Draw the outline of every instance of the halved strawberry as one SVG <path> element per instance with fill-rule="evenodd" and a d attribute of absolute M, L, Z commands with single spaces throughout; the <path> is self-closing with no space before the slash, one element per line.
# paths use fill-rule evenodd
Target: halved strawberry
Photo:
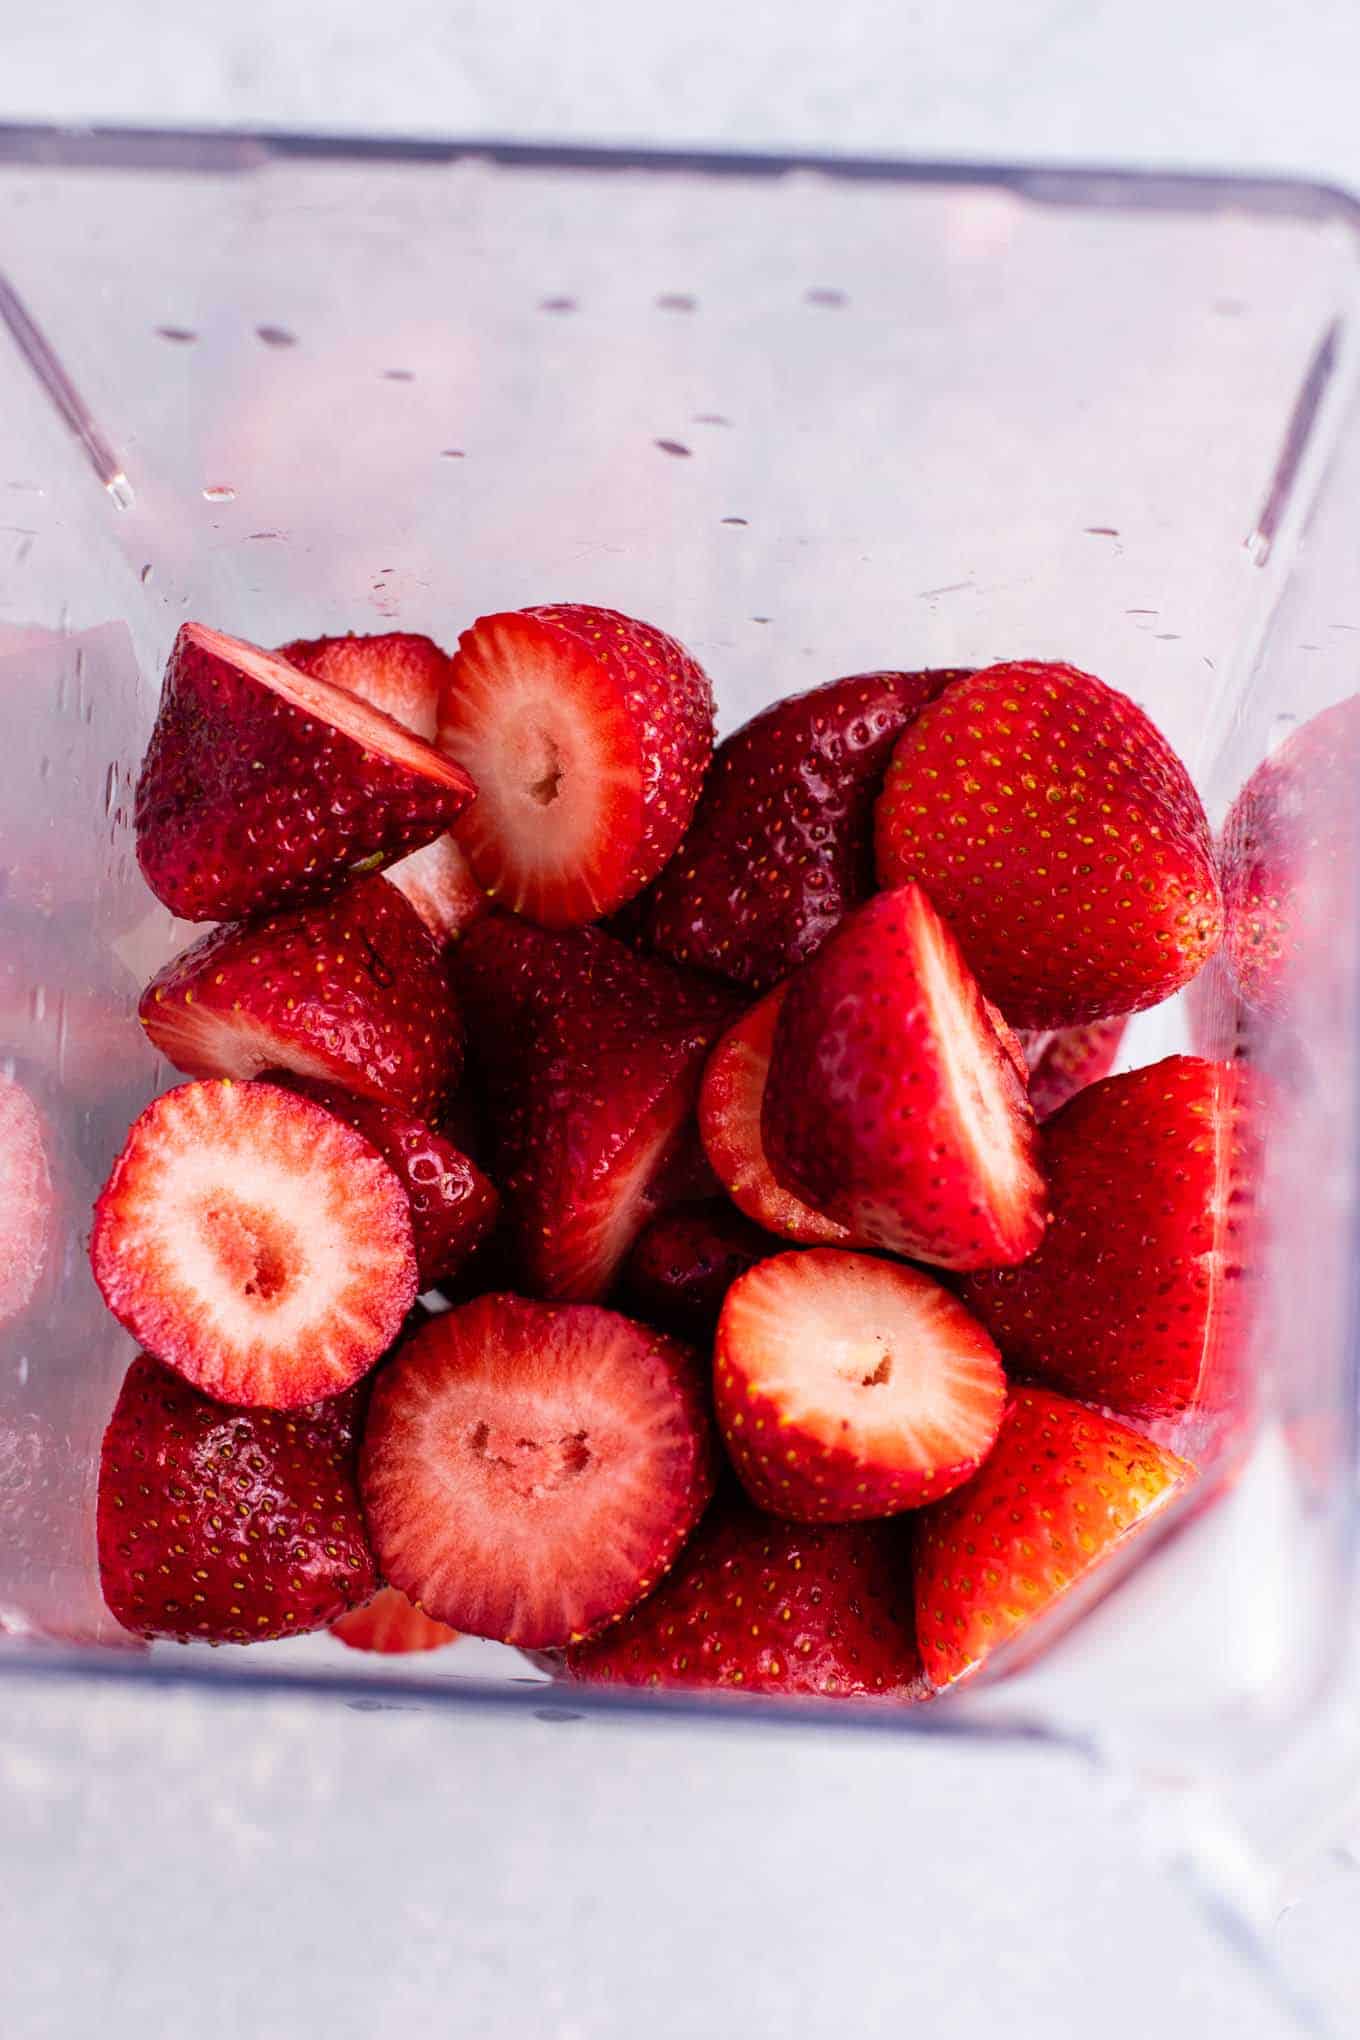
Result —
<path fill-rule="evenodd" d="M 1082 1090 L 1041 1128 L 1041 1160 L 1049 1185 L 1053 1216 L 1041 1247 L 1024 1266 L 972 1275 L 961 1293 L 998 1342 L 1009 1367 L 1127 1415 L 1148 1418 L 1178 1416 L 1192 1407 L 1213 1414 L 1235 1399 L 1245 1324 L 1241 1308 L 1251 1259 L 1243 1236 L 1252 1219 L 1258 1143 L 1248 1071 L 1191 1057 L 1171 1057 L 1148 1068 L 1117 1075 Z"/>
<path fill-rule="evenodd" d="M 1044 1120 L 1084 1088 L 1108 1075 L 1117 1055 L 1127 1026 L 1128 1016 L 1124 1015 L 1052 1031 L 1028 1031 L 1019 1042 L 1027 1067 L 1030 1102 L 1038 1119 Z"/>
<path fill-rule="evenodd" d="M 670 857 L 691 818 L 713 748 L 713 699 L 709 679 L 679 643 L 651 626 L 609 610 L 578 604 L 555 604 L 483 617 L 462 635 L 440 711 L 439 744 L 476 782 L 479 801 L 456 832 L 479 883 L 498 902 L 548 927 L 576 925 L 610 913 L 654 878 Z"/>
<path fill-rule="evenodd" d="M 448 680 L 452 661 L 427 635 L 399 632 L 364 635 L 353 634 L 294 640 L 278 648 L 277 656 L 304 672 L 361 698 L 430 745 L 435 741 L 440 695 Z"/>
<path fill-rule="evenodd" d="M 171 1370 L 144 1354 L 130 1366 L 101 1446 L 97 1513 L 99 1575 L 107 1605 L 119 1622 L 140 1636 L 246 1644 L 316 1630 L 371 1595 L 377 1583 L 356 1489 L 356 1430 L 361 1390 L 289 1412 L 229 1409 L 197 1392 Z"/>
<path fill-rule="evenodd" d="M 816 1210 L 776 1179 L 763 1146 L 761 1125 L 770 1054 L 785 987 L 768 994 L 723 1035 L 709 1057 L 699 1093 L 698 1114 L 700 1133 L 711 1165 L 723 1188 L 741 1212 L 769 1233 L 802 1244 L 845 1245 L 854 1243 L 847 1228 Z"/>
<path fill-rule="evenodd" d="M 457 939 L 470 925 L 489 911 L 492 904 L 476 882 L 465 854 L 451 833 L 447 833 L 389 867 L 385 876 L 401 891 L 436 941 L 442 944 Z"/>
<path fill-rule="evenodd" d="M 53 1246 L 56 1208 L 48 1156 L 48 1141 L 43 1118 L 26 1089 L 14 1079 L 0 1075 L 0 1324 L 18 1316 L 31 1302 Z"/>
<path fill-rule="evenodd" d="M 110 1309 L 141 1343 L 197 1387 L 223 1402 L 293 1409 L 339 1393 L 360 1377 L 393 1342 L 416 1295 L 416 1266 L 408 1199 L 389 1167 L 362 1136 L 305 1098 L 271 1085 L 218 1081 L 183 1085 L 159 1097 L 138 1117 L 97 1201 L 90 1251 L 96 1281 Z"/>
<path fill-rule="evenodd" d="M 491 1108 L 492 1174 L 502 1191 L 520 1283 L 534 1293 L 588 1301 L 605 1296 L 634 1238 L 654 1212 L 654 1188 L 686 1135 L 706 1049 L 731 1011 L 730 994 L 656 960 L 641 958 L 597 929 L 547 932 L 498 914 L 475 925 L 452 954 L 478 1070 Z"/>
<path fill-rule="evenodd" d="M 458 1632 L 430 1617 L 395 1586 L 382 1586 L 369 1602 L 350 1610 L 330 1625 L 330 1633 L 349 1648 L 380 1654 L 407 1654 L 431 1651 L 457 1641 Z"/>
<path fill-rule="evenodd" d="M 845 1225 L 857 1241 L 959 1270 L 1022 1261 L 1039 1243 L 1045 1223 L 1044 1185 L 1035 1165 L 1036 1129 L 1023 1082 L 990 1021 L 980 992 L 950 931 L 919 886 L 880 895 L 849 918 L 820 953 L 790 981 L 777 1017 L 761 1121 L 763 1143 L 776 1177 L 821 1212 Z"/>
<path fill-rule="evenodd" d="M 360 699 L 262 649 L 192 622 L 181 627 L 166 671 L 159 711 L 137 786 L 135 814 L 137 857 L 150 888 L 175 913 L 190 920 L 234 919 L 329 893 L 359 872 L 374 870 L 441 834 L 473 799 L 474 785 L 457 764 Z"/>
<path fill-rule="evenodd" d="M 736 1491 L 723 1489 L 661 1586 L 618 1624 L 593 1641 L 571 1647 L 566 1670 L 571 1679 L 628 1686 L 725 1688 L 749 1693 L 911 1701 L 922 1692 L 908 1567 L 897 1527 L 877 1523 L 804 1526 L 764 1516 Z"/>
<path fill-rule="evenodd" d="M 384 1576 L 434 1616 L 466 1632 L 536 1649 L 561 1645 L 596 1632 L 626 1612 L 665 1573 L 713 1492 L 714 1459 L 701 1370 L 691 1350 L 609 1310 L 529 1302 L 501 1293 L 479 1298 L 435 1319 L 404 1345 L 376 1382 L 362 1451 L 361 1486 L 369 1528 Z"/>
<path fill-rule="evenodd" d="M 716 752 L 692 825 L 670 864 L 639 905 L 638 927 L 646 945 L 667 956 L 763 992 L 816 952 L 848 911 L 873 892 L 873 804 L 896 739 L 914 715 L 959 675 L 956 671 L 886 672 L 853 675 L 773 703 L 724 740 Z"/>
<path fill-rule="evenodd" d="M 1005 1402 L 1005 1379 L 994 1341 L 956 1298 L 921 1271 L 862 1254 L 819 1248 L 765 1259 L 732 1283 L 722 1307 L 714 1350 L 716 1411 L 729 1456 L 753 1501 L 770 1513 L 800 1521 L 846 1522 L 892 1515 L 945 1495 L 971 1477 L 995 1440 Z"/>
<path fill-rule="evenodd" d="M 760 1228 L 722 1199 L 679 1208 L 656 1217 L 637 1238 L 620 1275 L 623 1292 L 643 1317 L 683 1336 L 703 1340 L 714 1330 L 725 1293 L 738 1276 L 770 1254 L 775 1243 Z"/>
<path fill-rule="evenodd" d="M 356 881 L 331 900 L 215 929 L 167 964 L 144 991 L 138 1014 L 151 1041 L 176 1067 L 191 1075 L 250 1078 L 275 1067 L 330 1082 L 423 1116 L 434 1114 L 462 1071 L 462 1025 L 437 947 L 409 905 L 384 878 Z"/>
<path fill-rule="evenodd" d="M 1194 784 L 1160 733 L 1133 701 L 1089 675 L 1062 664 L 1010 662 L 956 681 L 912 721 L 898 741 L 876 812 L 877 866 L 882 885 L 921 884 L 952 928 L 983 989 L 1019 1028 L 1053 1028 L 1140 1010 L 1165 998 L 1194 976 L 1221 939 L 1222 907 L 1207 823 Z"/>
<path fill-rule="evenodd" d="M 1032 1648 L 1087 1605 L 1093 1590 L 1112 1583 L 1110 1560 L 1192 1481 L 1195 1469 L 1158 1445 L 1098 1412 L 1041 1389 L 1023 1388 L 1013 1391 L 995 1448 L 971 1483 L 922 1514 L 916 1546 L 915 1581 L 917 1631 L 925 1673 L 937 1689 L 976 1673 L 993 1652 L 1052 1615 L 1026 1642 Z"/>

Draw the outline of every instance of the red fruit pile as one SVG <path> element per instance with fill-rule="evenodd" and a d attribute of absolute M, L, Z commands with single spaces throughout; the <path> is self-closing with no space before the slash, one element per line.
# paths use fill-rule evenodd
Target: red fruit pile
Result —
<path fill-rule="evenodd" d="M 713 751 L 713 690 L 677 640 L 618 612 L 563 603 L 479 619 L 451 656 L 415 635 L 300 639 L 272 653 L 192 624 L 177 639 L 136 801 L 138 859 L 154 892 L 179 915 L 220 923 L 155 977 L 139 1008 L 148 1036 L 186 1077 L 138 1118 L 97 1202 L 91 1260 L 106 1301 L 141 1344 L 105 1437 L 99 1497 L 99 1563 L 112 1612 L 145 1636 L 247 1642 L 325 1626 L 352 1648 L 416 1653 L 469 1633 L 556 1654 L 567 1678 L 910 1703 L 1033 1645 L 1114 1578 L 1132 1539 L 1196 1477 L 1166 1439 L 1203 1441 L 1243 1401 L 1239 1354 L 1250 1265 L 1254 1095 L 1241 1072 L 1187 1057 L 1110 1077 L 1127 1016 L 1185 985 L 1218 943 L 1223 909 L 1204 814 L 1185 771 L 1131 701 L 1066 665 L 856 675 L 771 706 Z M 0 1179 L 11 1186 L 11 1311 L 24 1305 L 51 1201 L 35 1121 L 0 1089 Z"/>

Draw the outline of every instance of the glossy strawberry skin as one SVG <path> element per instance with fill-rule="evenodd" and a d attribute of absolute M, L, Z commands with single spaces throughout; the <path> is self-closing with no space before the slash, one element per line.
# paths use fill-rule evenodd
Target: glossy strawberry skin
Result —
<path fill-rule="evenodd" d="M 249 1077 L 276 1066 L 330 1081 L 423 1117 L 433 1116 L 458 1080 L 462 1062 L 462 1024 L 437 947 L 411 907 L 384 878 L 358 879 L 331 900 L 215 929 L 169 963 L 145 989 L 138 1014 L 153 1043 L 186 1074 Z"/>
<path fill-rule="evenodd" d="M 362 1390 L 291 1412 L 229 1409 L 203 1396 L 158 1362 L 142 1355 L 131 1365 L 103 1441 L 98 1496 L 98 1542 L 101 1585 L 110 1610 L 125 1627 L 142 1636 L 217 1643 L 262 1641 L 320 1628 L 370 1596 L 378 1585 L 356 1489 L 356 1437 Z"/>
<path fill-rule="evenodd" d="M 739 1275 L 775 1250 L 777 1242 L 724 1200 L 687 1206 L 659 1215 L 638 1235 L 620 1276 L 624 1295 L 641 1316 L 683 1337 L 702 1339 L 712 1334 L 726 1292 Z"/>
<path fill-rule="evenodd" d="M 896 739 L 917 711 L 960 675 L 954 669 L 913 673 L 889 671 L 850 676 L 772 704 L 723 741 L 716 753 L 693 821 L 671 864 L 637 906 L 636 927 L 648 947 L 677 961 L 761 991 L 769 989 L 817 951 L 848 911 L 868 897 L 873 888 L 872 807 Z"/>
<path fill-rule="evenodd" d="M 324 712 L 314 713 L 258 679 L 239 659 L 276 673 L 284 661 L 194 625 L 182 627 L 167 667 L 158 715 L 136 789 L 135 822 L 138 858 L 150 889 L 175 913 L 188 920 L 227 920 L 326 895 L 360 872 L 376 869 L 440 835 L 467 806 L 475 791 L 466 775 L 386 718 L 364 709 L 353 735 L 351 697 L 310 676 L 302 684 Z"/>
<path fill-rule="evenodd" d="M 896 746 L 875 814 L 877 870 L 884 887 L 920 883 L 949 922 L 981 986 L 1016 1028 L 1054 1028 L 1136 1011 L 1163 1000 L 1191 979 L 1216 948 L 1222 931 L 1222 905 L 1205 814 L 1187 773 L 1158 731 L 1129 699 L 1088 674 L 1061 664 L 1014 662 L 988 668 L 952 685 L 910 723 Z"/>

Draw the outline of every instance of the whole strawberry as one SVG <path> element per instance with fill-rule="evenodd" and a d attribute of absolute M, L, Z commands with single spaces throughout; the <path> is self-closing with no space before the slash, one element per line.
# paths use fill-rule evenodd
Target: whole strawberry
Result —
<path fill-rule="evenodd" d="M 876 812 L 877 867 L 884 887 L 920 883 L 951 926 L 982 988 L 1017 1028 L 1055 1028 L 1140 1010 L 1163 1000 L 1193 978 L 1221 939 L 1223 913 L 1205 814 L 1186 770 L 1149 719 L 1129 698 L 1069 665 L 1012 661 L 955 682 L 908 725 L 894 752 Z"/>
<path fill-rule="evenodd" d="M 626 1298 L 644 1319 L 697 1341 L 711 1336 L 727 1291 L 738 1276 L 777 1249 L 777 1243 L 723 1199 L 683 1206 L 656 1217 L 639 1236 L 624 1266 L 620 1280 Z"/>

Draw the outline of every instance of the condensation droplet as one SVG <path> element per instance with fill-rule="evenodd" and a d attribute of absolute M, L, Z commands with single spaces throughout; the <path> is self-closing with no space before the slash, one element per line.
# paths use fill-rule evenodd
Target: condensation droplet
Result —
<path fill-rule="evenodd" d="M 539 300 L 539 307 L 541 311 L 553 313 L 569 313 L 577 310 L 577 300 L 570 296 L 551 296 Z"/>
<path fill-rule="evenodd" d="M 383 371 L 383 379 L 396 382 L 409 383 L 415 380 L 414 372 L 407 369 L 397 368 L 390 368 Z"/>
<path fill-rule="evenodd" d="M 447 448 L 441 450 L 439 458 L 446 460 L 460 460 L 466 457 L 463 449 L 455 448 Z"/>
<path fill-rule="evenodd" d="M 838 308 L 848 304 L 848 295 L 838 288 L 823 286 L 814 286 L 807 289 L 804 294 L 805 303 L 830 308 Z"/>
<path fill-rule="evenodd" d="M 296 336 L 289 330 L 275 324 L 260 324 L 255 330 L 257 338 L 264 344 L 273 348 L 289 348 L 297 345 Z"/>
<path fill-rule="evenodd" d="M 679 312 L 693 312 L 697 307 L 697 300 L 692 294 L 679 292 L 666 292 L 658 295 L 655 301 L 656 308 Z"/>
<path fill-rule="evenodd" d="M 108 478 L 105 483 L 106 492 L 117 509 L 127 511 L 133 507 L 135 500 L 133 489 L 125 473 L 120 470 Z"/>
<path fill-rule="evenodd" d="M 157 325 L 154 330 L 157 336 L 176 344 L 190 344 L 196 341 L 198 336 L 195 330 L 173 325 Z"/>
<path fill-rule="evenodd" d="M 153 574 L 153 568 L 151 563 L 146 563 L 141 567 L 139 579 L 143 586 L 150 584 Z"/>
<path fill-rule="evenodd" d="M 29 1003 L 31 1017 L 38 1022 L 45 1020 L 47 1011 L 47 996 L 45 986 L 39 983 L 34 985 L 31 990 Z"/>
<path fill-rule="evenodd" d="M 235 501 L 237 492 L 233 486 L 221 484 L 203 486 L 202 495 L 204 500 L 211 503 L 223 503 Z"/>
<path fill-rule="evenodd" d="M 681 442 L 666 438 L 657 438 L 653 443 L 658 449 L 671 456 L 685 458 L 691 457 L 691 449 Z"/>
<path fill-rule="evenodd" d="M 748 518 L 737 516 L 726 516 L 721 519 L 722 524 L 728 526 L 739 526 L 744 527 L 748 525 Z"/>

